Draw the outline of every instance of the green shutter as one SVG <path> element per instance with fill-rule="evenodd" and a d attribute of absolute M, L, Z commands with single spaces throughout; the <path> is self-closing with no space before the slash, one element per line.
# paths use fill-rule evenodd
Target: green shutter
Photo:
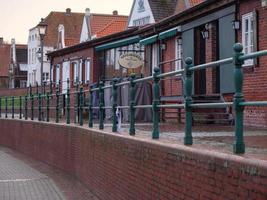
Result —
<path fill-rule="evenodd" d="M 185 58 L 190 57 L 193 59 L 193 64 L 194 62 L 194 29 L 190 29 L 182 33 L 182 41 L 183 39 L 182 45 L 183 55 L 183 59 L 187 59 Z M 194 75 L 193 77 L 193 84 L 192 91 L 194 95 Z"/>
<path fill-rule="evenodd" d="M 156 42 L 158 37 L 158 35 L 153 35 L 153 36 L 143 39 L 139 41 L 140 45 L 148 45 Z"/>
<path fill-rule="evenodd" d="M 139 36 L 135 36 L 133 37 L 128 38 L 121 40 L 117 41 L 108 43 L 101 45 L 95 47 L 96 52 L 97 51 L 101 51 L 104 50 L 111 49 L 119 47 L 126 46 L 130 44 L 137 43 L 139 42 L 140 38 Z"/>
<path fill-rule="evenodd" d="M 232 15 L 229 15 L 219 19 L 219 47 L 220 59 L 228 58 L 233 56 L 233 46 L 235 42 L 235 31 L 234 31 L 232 26 L 232 22 L 235 18 L 234 14 L 230 14 Z M 230 93 L 234 92 L 234 68 L 233 64 L 225 64 L 220 66 L 220 93 Z"/>

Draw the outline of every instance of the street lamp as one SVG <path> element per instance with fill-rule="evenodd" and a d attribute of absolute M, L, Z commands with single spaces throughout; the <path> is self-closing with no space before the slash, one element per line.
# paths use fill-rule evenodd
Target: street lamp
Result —
<path fill-rule="evenodd" d="M 45 22 L 43 18 L 42 18 L 40 23 L 37 26 L 39 33 L 40 37 L 41 47 L 40 51 L 41 55 L 40 58 L 41 56 L 41 77 L 40 75 L 41 81 L 41 86 L 43 86 L 43 56 L 44 50 L 43 52 L 44 41 L 44 37 L 46 34 L 47 24 Z"/>

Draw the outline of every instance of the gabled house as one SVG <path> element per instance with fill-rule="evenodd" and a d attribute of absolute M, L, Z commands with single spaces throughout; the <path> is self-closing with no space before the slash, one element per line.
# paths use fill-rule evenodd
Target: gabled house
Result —
<path fill-rule="evenodd" d="M 7 88 L 8 86 L 9 80 L 8 73 L 10 59 L 10 55 L 11 45 L 4 42 L 4 40 L 1 36 L 0 41 L 0 88 Z"/>
<path fill-rule="evenodd" d="M 148 24 L 152 24 L 174 14 L 175 14 L 175 12 L 178 0 L 134 0 L 131 10 L 128 23 L 128 27 L 139 26 L 143 26 Z"/>
<path fill-rule="evenodd" d="M 12 39 L 11 44 L 3 41 L 3 38 L 0 38 L 0 88 L 19 88 L 26 87 L 27 75 L 27 45 L 19 44 L 15 44 L 15 39 Z"/>
<path fill-rule="evenodd" d="M 181 12 L 185 10 L 195 6 L 205 1 L 206 0 L 178 0 L 175 12 L 176 14 Z"/>
<path fill-rule="evenodd" d="M 90 13 L 90 9 L 88 7 L 85 12 L 85 15 L 83 21 L 82 30 L 80 36 L 80 42 L 83 42 L 91 40 L 97 38 L 102 37 L 107 35 L 125 30 L 127 28 L 127 24 L 128 16 L 120 15 L 118 15 L 118 11 L 114 10 L 112 14 L 104 14 Z"/>
<path fill-rule="evenodd" d="M 65 48 L 65 47 L 74 45 L 79 43 L 80 35 L 84 14 L 85 13 L 73 13 L 69 7 L 65 12 L 52 12 L 43 20 L 47 25 L 47 29 L 46 34 L 44 37 L 44 54 L 43 63 L 44 61 L 43 70 L 43 75 L 41 75 L 41 62 L 40 57 L 38 60 L 38 53 L 40 50 L 40 38 L 37 26 L 29 30 L 28 47 L 28 69 L 27 84 L 35 85 L 36 83 L 41 84 L 41 77 L 43 77 L 43 81 L 45 82 L 50 80 L 51 73 L 50 70 L 50 62 L 45 55 L 47 53 L 57 49 Z"/>
<path fill-rule="evenodd" d="M 9 88 L 25 88 L 27 84 L 27 45 L 17 44 L 15 43 L 15 39 L 12 39 L 11 42 L 11 50 L 10 52 L 11 56 L 9 67 Z"/>

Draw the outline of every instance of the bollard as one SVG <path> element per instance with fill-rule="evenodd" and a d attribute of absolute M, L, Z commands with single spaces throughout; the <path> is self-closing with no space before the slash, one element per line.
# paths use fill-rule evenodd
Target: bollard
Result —
<path fill-rule="evenodd" d="M 89 96 L 88 110 L 89 112 L 89 120 L 88 125 L 91 129 L 93 126 L 93 108 L 92 110 L 93 104 L 93 95 L 92 86 L 90 87 Z"/>
<path fill-rule="evenodd" d="M 192 131 L 192 110 L 191 106 L 192 102 L 192 77 L 193 73 L 190 69 L 192 66 L 193 68 L 193 62 L 192 58 L 188 57 L 185 61 L 186 64 L 185 69 L 185 107 L 186 117 L 185 122 L 186 120 L 185 129 L 184 144 L 187 145 L 191 145 L 193 144 Z"/>
<path fill-rule="evenodd" d="M 153 79 L 154 80 L 153 87 L 153 101 L 152 105 L 153 115 L 153 124 L 152 139 L 158 139 L 159 137 L 159 110 L 158 106 L 160 103 L 160 89 L 159 84 L 160 78 L 158 76 L 160 73 L 160 69 L 157 67 L 154 68 Z"/>
<path fill-rule="evenodd" d="M 59 85 L 57 85 L 56 88 L 56 121 L 54 122 L 59 123 Z"/>
<path fill-rule="evenodd" d="M 5 109 L 6 113 L 5 114 L 5 118 L 8 118 L 8 113 L 7 115 L 8 110 L 8 106 L 7 103 L 8 105 L 8 100 L 6 96 L 5 98 Z"/>
<path fill-rule="evenodd" d="M 233 63 L 235 66 L 234 76 L 235 80 L 235 86 L 234 103 L 234 107 L 236 115 L 235 124 L 235 136 L 234 153 L 238 154 L 242 154 L 245 153 L 245 145 L 243 135 L 243 130 L 244 106 L 240 106 L 239 103 L 244 102 L 243 87 L 243 71 L 242 66 L 244 62 L 240 60 L 240 56 L 245 55 L 241 52 L 243 51 L 243 46 L 238 43 L 234 45 L 234 49 L 235 53 L 233 59 Z"/>
<path fill-rule="evenodd" d="M 135 74 L 131 74 L 130 81 L 130 125 L 129 134 L 131 135 L 135 135 L 135 110 L 134 106 L 136 105 L 135 99 L 136 91 L 136 83 L 133 81 L 136 79 L 136 75 Z"/>
<path fill-rule="evenodd" d="M 32 93 L 30 99 L 31 97 L 31 120 L 34 120 L 34 96 Z"/>
<path fill-rule="evenodd" d="M 104 107 L 104 88 L 103 90 L 104 85 L 103 81 L 100 81 L 99 86 L 99 129 L 102 130 L 104 129 L 104 111 L 105 111 L 103 107 Z"/>
<path fill-rule="evenodd" d="M 14 119 L 14 96 L 11 97 L 12 109 L 12 119 Z"/>
<path fill-rule="evenodd" d="M 26 94 L 24 98 L 25 112 L 24 117 L 26 121 L 28 118 L 28 107 L 27 96 Z"/>
<path fill-rule="evenodd" d="M 66 115 L 66 124 L 70 124 L 70 85 L 69 87 L 70 83 L 68 78 L 67 81 L 67 91 L 66 98 L 67 96 L 66 101 L 67 107 L 66 112 L 67 110 Z"/>
<path fill-rule="evenodd" d="M 42 113 L 41 103 L 42 99 L 41 101 L 41 93 L 38 93 L 38 121 L 41 121 L 41 111 Z"/>
<path fill-rule="evenodd" d="M 113 122 L 112 127 L 112 132 L 117 132 L 117 128 L 118 128 L 117 126 L 116 111 L 118 104 L 117 102 L 118 94 L 117 90 L 118 86 L 116 84 L 118 83 L 118 79 L 116 78 L 114 78 L 112 84 L 112 124 Z"/>
<path fill-rule="evenodd" d="M 50 108 L 50 96 L 48 92 L 47 91 L 46 98 L 46 122 L 49 122 Z"/>
<path fill-rule="evenodd" d="M 19 119 L 22 119 L 22 98 L 23 97 L 19 96 Z"/>
<path fill-rule="evenodd" d="M 83 87 L 80 87 L 79 100 L 80 100 L 79 109 L 79 122 L 80 126 L 83 126 L 83 114 L 84 100 L 84 96 Z"/>

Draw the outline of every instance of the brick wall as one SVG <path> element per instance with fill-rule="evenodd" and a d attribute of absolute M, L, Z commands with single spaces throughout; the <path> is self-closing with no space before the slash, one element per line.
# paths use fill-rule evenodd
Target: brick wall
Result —
<path fill-rule="evenodd" d="M 177 145 L 170 147 L 156 141 L 146 141 L 128 136 L 123 136 L 115 134 L 109 134 L 79 127 L 22 121 L 0 119 L 1 133 L 0 144 L 12 148 L 32 157 L 64 170 L 80 179 L 83 183 L 101 199 L 105 200 L 116 199 L 116 200 L 125 199 L 129 200 L 144 199 L 212 199 L 216 200 L 221 199 L 256 199 L 258 200 L 267 198 L 267 165 L 266 161 L 249 160 L 243 157 L 218 153 L 190 148 L 182 145 Z M 9 132 L 11 126 L 13 131 Z"/>
<path fill-rule="evenodd" d="M 246 101 L 254 101 L 267 100 L 267 57 L 266 56 L 259 58 L 257 65 L 253 66 L 253 68 L 249 70 L 245 70 L 244 75 L 244 93 Z M 267 26 L 267 7 L 263 8 L 261 6 L 261 0 L 246 0 L 244 1 L 240 1 L 240 11 L 238 17 L 241 21 L 242 15 L 251 12 L 255 10 L 257 12 L 258 22 L 257 24 L 258 28 L 258 40 L 257 44 L 258 46 L 258 50 L 267 50 L 267 36 L 266 32 Z M 261 107 L 247 107 L 245 110 L 245 124 L 250 125 L 256 126 L 267 127 L 267 108 Z M 241 29 L 238 33 L 238 41 L 242 43 Z"/>

